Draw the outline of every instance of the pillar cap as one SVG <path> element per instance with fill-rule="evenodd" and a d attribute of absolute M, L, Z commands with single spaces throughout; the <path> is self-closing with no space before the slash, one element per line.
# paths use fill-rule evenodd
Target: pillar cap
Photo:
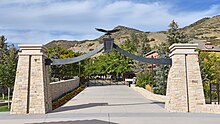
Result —
<path fill-rule="evenodd" d="M 44 48 L 44 45 L 40 44 L 21 44 L 19 45 L 18 45 L 21 52 L 20 54 L 30 54 L 28 55 L 35 54 L 46 53 L 47 50 L 45 46 Z"/>
<path fill-rule="evenodd" d="M 177 54 L 179 55 L 190 54 L 198 54 L 198 51 L 197 53 L 196 49 L 198 46 L 198 44 L 188 44 L 190 43 L 184 44 L 178 44 L 176 43 L 174 44 L 169 47 L 170 51 L 171 52 L 170 57 Z"/>
<path fill-rule="evenodd" d="M 32 49 L 30 50 L 37 49 L 47 49 L 41 44 L 20 44 L 18 45 L 21 50 L 26 49 Z"/>

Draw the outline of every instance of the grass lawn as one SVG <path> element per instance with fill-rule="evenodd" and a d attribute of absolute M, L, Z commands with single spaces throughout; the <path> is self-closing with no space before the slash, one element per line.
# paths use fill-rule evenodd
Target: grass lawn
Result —
<path fill-rule="evenodd" d="M 0 112 L 3 112 L 10 111 L 10 108 L 9 110 L 7 105 L 4 106 L 0 106 Z"/>

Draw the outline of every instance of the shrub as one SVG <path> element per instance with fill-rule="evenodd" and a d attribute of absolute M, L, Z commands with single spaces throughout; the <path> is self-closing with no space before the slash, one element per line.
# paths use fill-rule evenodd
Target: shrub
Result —
<path fill-rule="evenodd" d="M 148 70 L 147 72 L 142 72 L 137 74 L 137 80 L 136 84 L 137 86 L 145 88 L 145 86 L 149 84 L 150 85 L 153 81 L 153 77 L 152 72 L 151 74 Z"/>
<path fill-rule="evenodd" d="M 53 102 L 52 103 L 52 108 L 53 110 L 63 105 L 68 102 L 68 101 L 74 97 L 86 88 L 85 86 L 81 86 L 79 87 L 71 92 L 70 92 L 63 96 Z"/>

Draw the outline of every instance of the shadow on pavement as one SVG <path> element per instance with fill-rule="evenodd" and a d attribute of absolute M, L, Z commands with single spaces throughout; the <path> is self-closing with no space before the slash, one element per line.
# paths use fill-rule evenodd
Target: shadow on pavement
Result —
<path fill-rule="evenodd" d="M 165 102 L 153 102 L 150 104 L 155 104 L 161 107 L 161 108 L 165 108 Z"/>
<path fill-rule="evenodd" d="M 141 103 L 137 103 L 123 104 L 109 104 L 106 106 L 126 106 L 139 105 L 144 105 L 151 104 L 155 104 L 162 108 L 165 108 L 165 103 L 163 102 L 153 102 L 155 101 L 151 102 Z"/>
<path fill-rule="evenodd" d="M 69 121 L 62 121 L 52 122 L 48 122 L 34 123 L 25 123 L 28 124 L 119 124 L 117 123 L 110 122 L 99 120 L 93 119 L 95 120 L 83 120 Z"/>
<path fill-rule="evenodd" d="M 142 105 L 153 104 L 155 104 L 151 102 L 148 102 L 144 103 L 136 103 L 122 104 L 110 104 L 106 106 L 127 106 L 138 105 Z"/>
<path fill-rule="evenodd" d="M 116 85 L 125 85 L 127 84 L 123 81 L 116 81 L 100 79 L 101 80 L 92 80 L 91 82 L 91 79 L 88 83 L 87 81 L 87 85 L 88 87 L 97 86 L 103 86 Z"/>
<path fill-rule="evenodd" d="M 99 106 L 105 106 L 109 104 L 107 103 L 87 103 L 89 104 L 84 104 L 71 106 L 67 106 L 58 108 L 52 111 L 53 112 L 58 112 L 65 111 L 74 110 L 87 108 Z"/>
<path fill-rule="evenodd" d="M 66 106 L 58 108 L 52 111 L 52 113 L 57 112 L 68 111 L 72 110 L 76 110 L 81 109 L 94 107 L 99 106 L 129 106 L 136 105 L 140 105 L 147 104 L 145 105 L 150 104 L 156 104 L 161 107 L 164 108 L 164 103 L 162 102 L 149 102 L 145 103 L 138 103 L 122 104 L 116 104 L 100 103 L 91 103 L 78 105 L 70 106 Z"/>

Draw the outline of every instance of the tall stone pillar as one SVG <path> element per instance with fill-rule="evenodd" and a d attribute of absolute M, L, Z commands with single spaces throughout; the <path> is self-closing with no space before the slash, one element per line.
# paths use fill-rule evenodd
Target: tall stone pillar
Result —
<path fill-rule="evenodd" d="M 18 55 L 19 55 L 17 67 L 16 77 L 15 81 L 11 110 L 11 114 L 44 114 L 52 110 L 52 103 L 50 92 L 48 86 L 49 88 L 49 85 L 48 66 L 45 65 L 45 60 L 47 57 L 46 52 L 45 54 L 46 50 L 42 45 L 21 45 L 19 46 L 21 51 Z"/>
<path fill-rule="evenodd" d="M 167 100 L 165 104 L 165 108 L 169 111 L 174 112 L 195 112 L 196 110 L 196 106 L 205 104 L 205 101 L 203 88 L 200 70 L 198 59 L 198 53 L 196 50 L 198 44 L 174 44 L 169 48 L 171 52 L 170 56 L 172 59 L 172 65 L 169 72 L 167 84 L 167 90 L 166 97 L 167 95 Z"/>

